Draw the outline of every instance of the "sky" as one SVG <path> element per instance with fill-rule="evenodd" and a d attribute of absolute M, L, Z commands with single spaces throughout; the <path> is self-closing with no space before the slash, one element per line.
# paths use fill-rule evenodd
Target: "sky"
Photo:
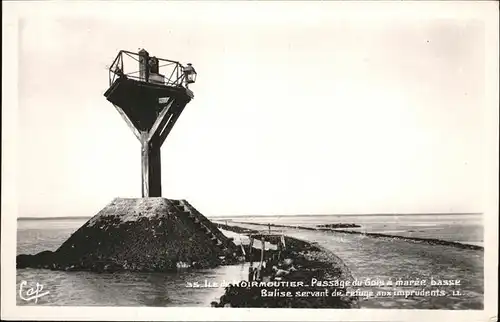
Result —
<path fill-rule="evenodd" d="M 107 68 L 121 49 L 133 51 L 144 48 L 157 57 L 192 63 L 198 73 L 197 82 L 190 87 L 196 96 L 187 106 L 162 148 L 162 196 L 173 199 L 186 199 L 205 215 L 421 213 L 448 212 L 483 212 L 486 152 L 485 99 L 485 28 L 481 20 L 439 18 L 422 11 L 420 15 L 388 16 L 381 10 L 341 14 L 345 8 L 336 3 L 196 3 L 147 5 L 136 11 L 105 5 L 101 13 L 92 13 L 67 4 L 65 12 L 33 11 L 19 19 L 18 68 L 18 163 L 17 180 L 19 216 L 92 216 L 116 197 L 141 197 L 140 144 L 112 105 L 102 96 L 109 86 Z"/>

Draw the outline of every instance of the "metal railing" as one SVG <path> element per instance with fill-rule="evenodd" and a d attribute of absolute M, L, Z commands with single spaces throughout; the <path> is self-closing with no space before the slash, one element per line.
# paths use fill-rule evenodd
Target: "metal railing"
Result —
<path fill-rule="evenodd" d="M 120 50 L 109 69 L 109 85 L 111 86 L 118 78 L 123 77 L 134 79 L 140 81 L 164 85 L 167 86 L 174 86 L 178 87 L 183 86 L 185 76 L 184 71 L 184 66 L 176 61 L 149 56 L 148 59 L 155 58 L 158 62 L 158 73 L 150 73 L 148 72 L 145 78 L 141 66 L 141 60 L 142 56 L 138 53 L 134 53 L 126 50 Z"/>

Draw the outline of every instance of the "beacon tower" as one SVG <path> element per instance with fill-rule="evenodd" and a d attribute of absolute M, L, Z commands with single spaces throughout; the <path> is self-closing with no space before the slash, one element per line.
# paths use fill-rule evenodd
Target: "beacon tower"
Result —
<path fill-rule="evenodd" d="M 161 197 L 161 158 L 160 149 L 185 107 L 194 97 L 193 92 L 187 86 L 196 81 L 196 72 L 190 63 L 183 67 L 179 62 L 155 57 L 150 55 L 146 50 L 142 49 L 137 53 L 121 50 L 116 57 L 109 69 L 109 88 L 104 94 L 107 100 L 112 103 L 137 138 L 141 142 L 142 192 L 142 197 Z"/>

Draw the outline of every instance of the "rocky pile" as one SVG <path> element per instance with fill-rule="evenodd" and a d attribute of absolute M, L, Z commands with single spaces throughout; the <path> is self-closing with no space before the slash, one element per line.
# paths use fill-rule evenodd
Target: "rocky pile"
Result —
<path fill-rule="evenodd" d="M 295 238 L 284 236 L 286 248 L 280 255 L 282 259 L 277 263 L 273 260 L 278 252 L 271 250 L 266 250 L 265 257 L 267 275 L 255 285 L 252 285 L 250 275 L 248 281 L 243 281 L 238 284 L 229 285 L 219 300 L 212 302 L 212 307 L 297 308 L 359 308 L 358 297 L 346 295 L 347 287 L 311 285 L 312 278 L 321 281 L 352 281 L 353 277 L 344 262 L 334 254 L 319 245 Z M 255 235 L 257 231 L 240 227 L 219 224 L 219 227 L 230 231 Z M 254 261 L 258 265 L 260 254 L 260 250 L 253 248 L 251 253 L 246 245 L 247 260 Z M 275 282 L 303 282 L 304 286 L 299 287 L 280 284 Z M 278 244 L 280 236 L 265 236 L 266 241 Z M 274 296 L 267 296 L 270 292 Z M 248 258 L 249 253 L 253 254 Z"/>
<path fill-rule="evenodd" d="M 317 225 L 317 227 L 322 228 L 329 228 L 333 229 L 340 228 L 360 228 L 361 226 L 357 224 L 349 223 L 336 223 L 332 224 L 329 224 Z"/>
<path fill-rule="evenodd" d="M 216 226 L 208 227 L 199 223 L 209 221 L 199 213 L 193 215 L 183 207 L 182 201 L 159 198 L 116 198 L 74 233 L 55 252 L 45 251 L 35 255 L 17 255 L 17 268 L 42 268 L 60 270 L 119 271 L 168 271 L 183 267 L 213 267 L 234 257 L 235 244 L 219 232 Z"/>

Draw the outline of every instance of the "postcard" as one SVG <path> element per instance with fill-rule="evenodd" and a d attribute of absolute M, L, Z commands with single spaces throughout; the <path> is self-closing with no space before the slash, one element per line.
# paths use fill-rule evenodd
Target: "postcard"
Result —
<path fill-rule="evenodd" d="M 2 320 L 66 320 L 361 321 L 497 321 L 498 273 L 498 2 L 255 1 L 194 1 L 182 2 L 100 1 L 42 2 L 4 2 L 3 40 L 2 161 Z"/>

